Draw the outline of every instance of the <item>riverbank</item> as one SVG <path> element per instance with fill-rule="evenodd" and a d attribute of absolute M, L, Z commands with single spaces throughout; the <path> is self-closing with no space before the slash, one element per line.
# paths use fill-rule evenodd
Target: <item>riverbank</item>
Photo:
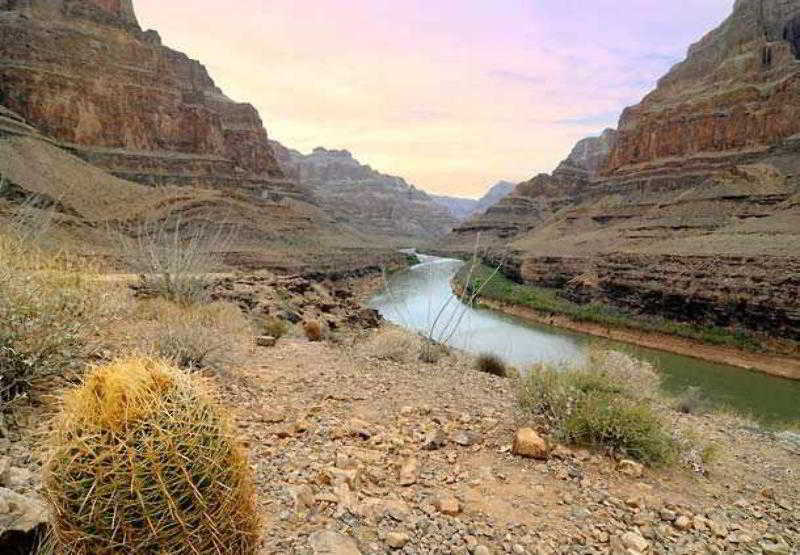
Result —
<path fill-rule="evenodd" d="M 556 298 L 554 294 L 514 283 L 499 275 L 492 277 L 487 268 L 483 267 L 472 274 L 472 291 L 481 290 L 477 301 L 483 306 L 533 322 L 562 328 L 606 339 L 674 353 L 706 361 L 730 365 L 787 379 L 800 380 L 800 359 L 769 351 L 759 352 L 753 339 L 749 337 L 714 328 L 704 328 L 696 332 L 697 338 L 645 328 L 654 324 L 641 322 L 635 327 L 633 318 L 612 313 L 604 314 L 601 308 L 595 307 L 561 306 L 569 303 Z M 463 274 L 458 274 L 451 282 L 454 292 L 460 296 L 464 293 Z M 671 323 L 664 328 L 673 327 L 683 334 L 696 333 L 686 324 Z M 582 318 L 575 318 L 569 311 L 577 312 Z M 754 347 L 747 350 L 743 346 Z"/>

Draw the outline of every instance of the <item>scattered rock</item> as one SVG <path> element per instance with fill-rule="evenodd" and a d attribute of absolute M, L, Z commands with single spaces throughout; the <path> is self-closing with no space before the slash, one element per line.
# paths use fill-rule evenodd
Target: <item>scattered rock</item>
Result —
<path fill-rule="evenodd" d="M 444 492 L 436 496 L 434 503 L 435 508 L 442 513 L 451 516 L 457 516 L 461 511 L 461 503 L 451 494 Z"/>
<path fill-rule="evenodd" d="M 631 460 L 626 459 L 619 462 L 617 468 L 619 472 L 625 475 L 629 476 L 633 478 L 642 478 L 644 471 L 644 466 L 641 464 Z"/>
<path fill-rule="evenodd" d="M 349 433 L 354 436 L 359 437 L 362 439 L 366 440 L 371 438 L 373 434 L 372 428 L 370 424 L 362 420 L 354 418 L 349 421 L 348 428 Z"/>
<path fill-rule="evenodd" d="M 674 523 L 675 528 L 682 530 L 688 530 L 691 526 L 691 521 L 686 515 L 682 515 L 677 517 Z"/>
<path fill-rule="evenodd" d="M 310 486 L 306 485 L 292 487 L 290 490 L 293 500 L 295 513 L 303 513 L 313 508 L 315 501 L 314 493 Z"/>
<path fill-rule="evenodd" d="M 712 519 L 707 522 L 708 527 L 716 536 L 720 538 L 726 538 L 729 532 L 727 525 L 721 522 Z"/>
<path fill-rule="evenodd" d="M 540 459 L 546 460 L 549 456 L 549 451 L 546 443 L 532 428 L 523 428 L 516 432 L 512 446 L 512 453 L 519 456 Z"/>
<path fill-rule="evenodd" d="M 399 479 L 398 481 L 401 486 L 410 486 L 416 483 L 418 478 L 419 464 L 417 458 L 411 457 L 404 462 L 399 471 Z"/>
<path fill-rule="evenodd" d="M 626 548 L 634 550 L 636 552 L 643 553 L 649 548 L 649 542 L 639 534 L 634 532 L 626 532 L 621 539 L 623 544 Z"/>
<path fill-rule="evenodd" d="M 759 544 L 764 555 L 791 555 L 790 546 L 781 538 L 774 539 L 767 539 Z"/>
<path fill-rule="evenodd" d="M 0 514 L 0 553 L 36 553 L 36 547 L 46 530 L 48 523 L 48 514 L 45 505 L 37 499 L 21 495 L 5 488 L 0 488 L 0 504 L 4 510 Z"/>
<path fill-rule="evenodd" d="M 448 441 L 446 434 L 439 429 L 435 429 L 427 434 L 423 443 L 422 449 L 430 451 L 438 450 L 445 447 Z"/>
<path fill-rule="evenodd" d="M 323 530 L 312 533 L 309 539 L 309 544 L 315 555 L 363 555 L 356 543 L 352 538 L 327 530 Z"/>
<path fill-rule="evenodd" d="M 452 441 L 457 444 L 461 446 L 467 447 L 475 445 L 481 443 L 482 439 L 481 435 L 477 433 L 465 431 L 460 431 L 455 433 L 452 437 Z"/>
<path fill-rule="evenodd" d="M 257 346 L 264 347 L 274 347 L 278 341 L 275 337 L 264 335 L 265 336 L 260 336 L 256 338 L 256 342 Z"/>
<path fill-rule="evenodd" d="M 408 534 L 396 532 L 391 532 L 386 535 L 386 542 L 391 548 L 396 549 L 400 549 L 404 547 L 410 540 L 410 536 Z"/>
<path fill-rule="evenodd" d="M 486 546 L 482 545 L 478 545 L 474 548 L 473 553 L 473 555 L 491 555 L 491 551 Z"/>

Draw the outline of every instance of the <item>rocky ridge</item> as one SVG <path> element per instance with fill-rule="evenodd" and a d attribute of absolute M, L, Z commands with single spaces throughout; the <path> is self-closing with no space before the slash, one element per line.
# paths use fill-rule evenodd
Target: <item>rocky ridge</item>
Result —
<path fill-rule="evenodd" d="M 779 0 L 738 0 L 730 18 L 690 48 L 686 60 L 674 67 L 638 105 L 625 110 L 612 140 L 580 144 L 552 175 L 541 175 L 517 187 L 514 193 L 483 215 L 459 226 L 451 237 L 451 247 L 464 250 L 480 231 L 515 278 L 531 284 L 555 286 L 572 299 L 609 303 L 639 314 L 665 316 L 691 322 L 757 330 L 792 340 L 800 336 L 800 315 L 791 299 L 800 294 L 796 278 L 800 251 L 800 236 L 795 222 L 800 221 L 800 136 L 796 101 L 800 72 L 796 34 L 800 5 Z M 747 317 L 747 313 L 769 315 L 763 324 Z"/>
<path fill-rule="evenodd" d="M 443 235 L 451 229 L 456 221 L 446 209 L 435 202 L 434 198 L 399 177 L 383 174 L 355 159 L 348 150 L 330 150 L 320 147 L 308 155 L 283 147 L 278 143 L 272 142 L 280 163 L 286 170 L 287 174 L 310 186 L 322 205 L 332 214 L 338 223 L 363 233 L 398 238 L 426 239 Z"/>
<path fill-rule="evenodd" d="M 515 184 L 507 181 L 500 181 L 489 188 L 484 196 L 477 200 L 443 196 L 438 196 L 434 197 L 436 202 L 446 207 L 456 219 L 462 222 L 472 217 L 479 216 L 513 192 L 516 186 Z"/>
<path fill-rule="evenodd" d="M 552 174 L 540 174 L 528 181 L 521 183 L 506 195 L 502 195 L 509 185 L 502 181 L 483 200 L 484 205 L 489 204 L 486 210 L 453 230 L 453 238 L 466 238 L 471 243 L 472 236 L 478 232 L 487 232 L 489 236 L 502 240 L 514 237 L 531 229 L 542 222 L 563 207 L 574 203 L 580 193 L 592 177 L 597 174 L 614 143 L 617 133 L 611 129 L 607 129 L 598 137 L 589 137 L 578 142 L 568 157 L 562 162 Z"/>

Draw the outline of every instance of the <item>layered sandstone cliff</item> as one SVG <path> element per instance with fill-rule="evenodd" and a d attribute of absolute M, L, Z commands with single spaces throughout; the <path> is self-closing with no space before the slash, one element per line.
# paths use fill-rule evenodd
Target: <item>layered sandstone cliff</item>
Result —
<path fill-rule="evenodd" d="M 309 185 L 320 202 L 341 225 L 349 227 L 358 232 L 399 241 L 427 239 L 446 234 L 457 222 L 446 208 L 435 202 L 434 198 L 399 177 L 383 174 L 359 162 L 347 150 L 332 150 L 317 148 L 307 156 L 276 144 L 274 148 L 280 162 L 288 174 Z"/>
<path fill-rule="evenodd" d="M 604 164 L 616 138 L 616 131 L 607 128 L 599 137 L 589 137 L 578 142 L 569 155 L 552 174 L 541 174 L 516 186 L 509 194 L 502 195 L 484 211 L 454 229 L 450 237 L 453 244 L 473 245 L 475 234 L 482 233 L 484 243 L 505 242 L 540 225 L 557 211 L 576 202 L 579 195 Z"/>
<path fill-rule="evenodd" d="M 285 177 L 276 161 L 258 113 L 251 105 L 233 102 L 221 92 L 200 63 L 162 45 L 157 31 L 141 31 L 130 0 L 0 0 L 0 103 L 21 115 L 28 123 L 84 159 L 121 177 L 150 185 L 185 185 L 234 189 L 273 199 L 288 197 L 308 201 L 308 192 Z"/>
<path fill-rule="evenodd" d="M 562 295 L 579 302 L 606 302 L 633 312 L 697 323 L 758 330 L 783 338 L 800 339 L 800 282 L 797 278 L 800 267 L 800 11 L 800 2 L 783 0 L 738 0 L 729 19 L 690 48 L 686 60 L 674 67 L 638 105 L 625 110 L 613 139 L 598 148 L 598 142 L 581 145 L 552 175 L 542 175 L 518 186 L 514 193 L 480 217 L 461 225 L 450 238 L 453 249 L 472 243 L 478 231 L 495 250 L 490 259 L 503 264 L 508 274 L 521 281 L 560 289 Z"/>

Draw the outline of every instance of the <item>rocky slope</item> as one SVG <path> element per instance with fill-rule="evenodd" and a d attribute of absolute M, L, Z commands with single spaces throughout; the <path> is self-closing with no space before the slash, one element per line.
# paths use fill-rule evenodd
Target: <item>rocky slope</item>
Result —
<path fill-rule="evenodd" d="M 435 196 L 434 198 L 440 205 L 445 206 L 460 223 L 470 218 L 481 215 L 514 191 L 516 184 L 506 181 L 500 181 L 489 188 L 487 192 L 484 196 L 477 200 L 445 196 Z"/>
<path fill-rule="evenodd" d="M 142 31 L 136 19 L 131 0 L 1 0 L 0 11 L 0 102 L 45 134 L 85 160 L 123 178 L 151 185 L 185 185 L 237 189 L 263 197 L 308 200 L 308 191 L 286 178 L 276 161 L 257 111 L 250 105 L 232 101 L 217 88 L 202 64 L 162 45 L 157 31 Z"/>
<path fill-rule="evenodd" d="M 446 209 L 435 202 L 433 197 L 409 184 L 403 178 L 383 174 L 359 162 L 347 150 L 330 150 L 319 147 L 307 156 L 272 142 L 280 163 L 287 173 L 312 188 L 319 201 L 334 217 L 338 223 L 374 237 L 384 237 L 402 241 L 410 239 L 417 241 L 443 235 L 455 225 L 456 221 Z"/>
<path fill-rule="evenodd" d="M 474 213 L 479 201 L 474 199 L 446 196 L 432 196 L 435 202 L 446 209 L 457 221 L 464 221 Z"/>
<path fill-rule="evenodd" d="M 451 248 L 467 248 L 478 231 L 499 250 L 493 258 L 503 261 L 509 273 L 524 282 L 562 288 L 562 294 L 576 300 L 607 302 L 637 313 L 668 316 L 679 320 L 757 330 L 782 338 L 800 339 L 800 315 L 795 300 L 800 294 L 797 277 L 800 264 L 800 122 L 797 102 L 800 72 L 798 28 L 800 4 L 778 0 L 738 0 L 731 17 L 691 48 L 685 61 L 675 66 L 638 105 L 624 110 L 616 133 L 605 133 L 607 139 L 580 144 L 552 175 L 541 175 L 517 187 L 514 193 L 483 215 L 458 227 L 450 239 Z"/>
<path fill-rule="evenodd" d="M 455 229 L 451 237 L 453 244 L 466 240 L 466 245 L 472 245 L 477 232 L 485 234 L 488 241 L 497 240 L 503 241 L 527 231 L 540 224 L 559 209 L 576 201 L 579 193 L 598 172 L 614 143 L 617 134 L 614 130 L 608 129 L 598 137 L 589 137 L 578 142 L 569 155 L 552 174 L 540 174 L 528 181 L 521 183 L 504 195 L 502 194 L 510 185 L 506 182 L 498 183 L 481 202 L 484 206 L 488 204 L 485 210 Z"/>

